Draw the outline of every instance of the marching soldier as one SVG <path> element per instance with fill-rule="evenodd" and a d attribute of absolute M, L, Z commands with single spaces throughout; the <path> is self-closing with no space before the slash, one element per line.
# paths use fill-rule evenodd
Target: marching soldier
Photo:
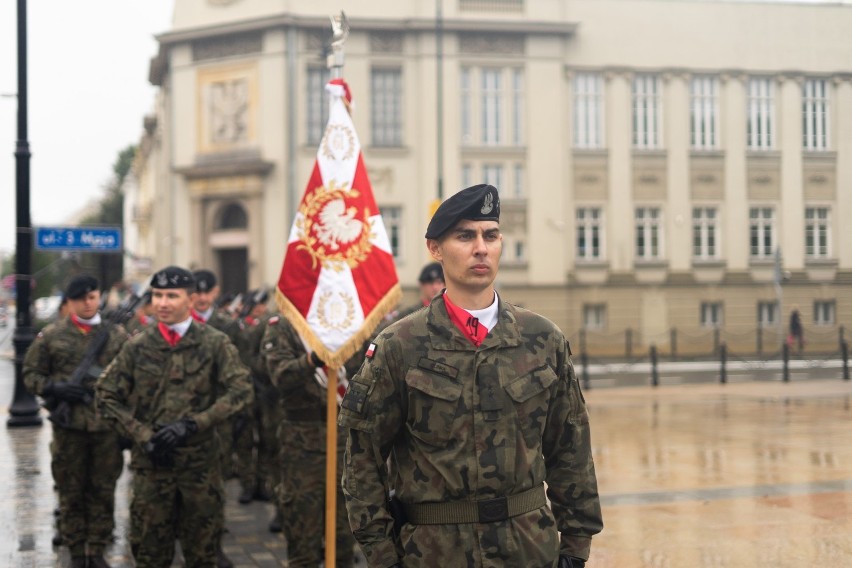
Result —
<path fill-rule="evenodd" d="M 353 378 L 342 405 L 340 424 L 348 429 L 343 485 L 351 526 L 371 567 L 495 566 L 582 567 L 589 555 L 592 536 L 603 528 L 591 448 L 588 416 L 573 367 L 567 340 L 554 324 L 538 315 L 507 303 L 493 289 L 502 247 L 497 189 L 483 184 L 459 192 L 441 204 L 427 227 L 426 244 L 431 256 L 442 265 L 446 281 L 445 293 L 433 299 L 429 307 L 387 327 L 367 349 L 364 365 Z M 388 507 L 388 486 L 395 488 L 395 506 Z M 390 480 L 386 463 L 389 456 L 393 465 Z M 544 482 L 552 506 L 547 507 Z"/>
<path fill-rule="evenodd" d="M 132 440 L 133 498 L 131 504 L 131 540 L 137 568 L 161 568 L 172 564 L 175 539 L 179 540 L 188 567 L 217 565 L 217 554 L 224 526 L 224 487 L 218 455 L 218 441 L 214 434 L 215 427 L 252 402 L 252 392 L 248 372 L 227 336 L 210 326 L 198 324 L 190 314 L 196 284 L 191 272 L 172 265 L 156 273 L 151 281 L 152 301 L 159 324 L 146 329 L 129 341 L 99 379 L 97 386 L 98 404 L 104 415 L 115 421 L 119 430 Z"/>
<path fill-rule="evenodd" d="M 30 391 L 52 402 L 70 404 L 70 418 L 64 425 L 54 421 L 51 448 L 51 467 L 59 498 L 59 532 L 61 539 L 69 548 L 73 568 L 102 568 L 108 566 L 103 554 L 112 537 L 114 526 L 114 496 L 116 483 L 124 465 L 118 437 L 113 428 L 98 416 L 93 403 L 95 378 L 100 368 L 89 369 L 89 377 L 80 384 L 68 381 L 81 362 L 89 346 L 104 324 L 99 309 L 101 297 L 98 280 L 88 275 L 79 275 L 70 280 L 65 292 L 70 317 L 60 319 L 46 327 L 37 337 L 26 354 L 24 364 L 24 382 Z M 96 356 L 97 366 L 104 367 L 116 356 L 128 335 L 121 326 L 113 326 L 103 350 Z"/>
<path fill-rule="evenodd" d="M 156 319 L 153 314 L 153 309 L 150 290 L 143 295 L 141 304 L 137 310 L 135 316 L 127 322 L 125 326 L 128 332 L 131 336 L 135 336 L 147 327 L 156 323 Z"/>

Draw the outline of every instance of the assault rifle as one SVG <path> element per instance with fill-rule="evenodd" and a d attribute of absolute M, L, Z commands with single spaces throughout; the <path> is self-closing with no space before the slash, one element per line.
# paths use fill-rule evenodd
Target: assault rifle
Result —
<path fill-rule="evenodd" d="M 69 378 L 67 382 L 79 386 L 84 386 L 85 381 L 97 379 L 103 369 L 95 363 L 105 347 L 109 339 L 110 333 L 115 326 L 126 322 L 131 318 L 142 301 L 142 297 L 131 293 L 115 310 L 109 314 L 92 339 L 83 355 L 82 359 Z M 52 396 L 45 399 L 44 406 L 50 413 L 49 419 L 60 427 L 69 427 L 71 418 L 71 405 L 68 401 L 60 400 Z M 87 405 L 93 402 L 92 394 L 87 393 L 83 398 L 82 403 Z"/>

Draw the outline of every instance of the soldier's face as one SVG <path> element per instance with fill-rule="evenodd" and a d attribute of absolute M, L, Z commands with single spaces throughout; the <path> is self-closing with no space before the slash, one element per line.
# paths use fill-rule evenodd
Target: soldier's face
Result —
<path fill-rule="evenodd" d="M 420 284 L 421 294 L 421 300 L 425 303 L 431 301 L 445 286 L 444 280 L 436 280 L 434 281 Z"/>
<path fill-rule="evenodd" d="M 192 298 L 195 294 L 191 294 L 185 289 L 158 289 L 154 288 L 152 291 L 152 304 L 156 317 L 159 322 L 169 325 L 184 321 L 189 317 L 192 304 Z"/>
<path fill-rule="evenodd" d="M 214 303 L 219 294 L 220 290 L 218 286 L 215 286 L 208 291 L 197 291 L 193 296 L 193 308 L 198 312 L 203 312 L 209 309 Z"/>
<path fill-rule="evenodd" d="M 456 290 L 470 294 L 475 294 L 491 288 L 496 277 L 502 248 L 502 235 L 497 221 L 478 221 L 462 220 L 446 233 L 439 240 L 427 239 L 427 247 L 434 259 L 442 263 L 447 290 Z"/>
<path fill-rule="evenodd" d="M 90 319 L 95 316 L 100 306 L 101 292 L 96 290 L 88 293 L 83 297 L 75 299 L 68 299 L 67 302 L 70 312 L 79 318 Z"/>

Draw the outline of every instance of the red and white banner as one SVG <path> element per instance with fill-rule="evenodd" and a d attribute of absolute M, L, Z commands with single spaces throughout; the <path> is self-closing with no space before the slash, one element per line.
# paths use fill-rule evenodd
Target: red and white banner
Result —
<path fill-rule="evenodd" d="M 329 119 L 317 155 L 315 165 L 292 226 L 277 288 L 278 303 L 283 315 L 291 322 L 307 344 L 331 368 L 338 368 L 362 346 L 386 313 L 398 303 L 401 293 L 387 232 L 376 204 L 361 152 L 361 146 L 347 107 L 348 87 L 341 79 L 335 79 L 325 86 L 331 96 Z"/>

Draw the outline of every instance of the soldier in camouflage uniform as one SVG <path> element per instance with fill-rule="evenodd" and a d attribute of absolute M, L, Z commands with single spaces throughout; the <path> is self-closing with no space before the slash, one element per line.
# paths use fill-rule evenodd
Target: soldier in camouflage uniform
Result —
<path fill-rule="evenodd" d="M 68 546 L 74 568 L 108 566 L 103 557 L 104 550 L 111 539 L 114 526 L 114 495 L 116 482 L 122 470 L 123 462 L 118 436 L 110 425 L 99 418 L 92 403 L 95 378 L 87 379 L 83 385 L 69 383 L 68 379 L 80 363 L 90 343 L 103 325 L 98 311 L 101 296 L 96 278 L 83 275 L 71 279 L 65 294 L 71 315 L 45 327 L 26 353 L 23 371 L 25 384 L 30 391 L 47 399 L 71 403 L 70 420 L 67 427 L 54 423 L 51 447 L 52 462 L 51 467 L 59 497 L 59 528 L 62 541 Z M 97 359 L 97 365 L 103 367 L 116 356 L 127 335 L 122 326 L 115 326 L 109 332 L 109 339 Z"/>
<path fill-rule="evenodd" d="M 153 304 L 159 323 L 131 339 L 101 376 L 97 385 L 97 402 L 104 415 L 114 420 L 121 432 L 132 440 L 133 498 L 131 504 L 131 540 L 137 568 L 159 568 L 171 566 L 175 540 L 179 539 L 187 567 L 215 566 L 223 528 L 224 506 L 224 488 L 218 456 L 218 440 L 213 433 L 217 425 L 252 402 L 252 391 L 248 372 L 227 336 L 210 326 L 200 325 L 190 316 L 191 297 L 196 289 L 191 272 L 178 267 L 167 267 L 154 275 L 151 282 Z"/>
<path fill-rule="evenodd" d="M 124 325 L 131 336 L 135 336 L 146 328 L 151 325 L 156 324 L 156 319 L 153 314 L 153 310 L 150 291 L 146 291 L 143 295 L 141 304 L 136 311 L 135 315 Z"/>
<path fill-rule="evenodd" d="M 434 297 L 442 291 L 445 285 L 443 271 L 440 263 L 432 262 L 423 267 L 418 280 L 420 291 L 419 302 L 401 310 L 395 314 L 394 321 L 401 319 L 429 305 Z"/>
<path fill-rule="evenodd" d="M 370 566 L 436 567 L 483 566 L 582 567 L 589 555 L 592 536 L 603 528 L 591 448 L 588 416 L 571 360 L 568 343 L 557 327 L 543 317 L 510 304 L 497 295 L 493 286 L 502 246 L 497 189 L 487 184 L 461 191 L 440 205 L 426 231 L 429 253 L 444 266 L 446 292 L 433 300 L 430 306 L 386 328 L 368 348 L 364 365 L 352 380 L 342 406 L 340 424 L 349 430 L 343 481 L 351 525 Z M 395 488 L 395 505 L 389 508 L 387 487 Z M 388 478 L 386 459 L 390 456 L 393 478 Z M 545 503 L 545 482 L 551 507 Z M 394 520 L 402 525 L 394 535 Z"/>
<path fill-rule="evenodd" d="M 325 481 L 327 389 L 319 385 L 314 373 L 325 364 L 313 353 L 308 353 L 300 337 L 286 319 L 274 315 L 269 321 L 264 335 L 262 349 L 269 374 L 280 393 L 283 418 L 278 429 L 280 482 L 276 489 L 276 496 L 283 520 L 283 531 L 288 543 L 288 567 L 316 567 L 323 559 L 323 545 L 325 502 Z M 354 541 L 348 522 L 342 494 L 338 486 L 336 549 L 336 567 L 352 566 Z M 342 463 L 344 436 L 339 436 L 338 464 Z"/>

